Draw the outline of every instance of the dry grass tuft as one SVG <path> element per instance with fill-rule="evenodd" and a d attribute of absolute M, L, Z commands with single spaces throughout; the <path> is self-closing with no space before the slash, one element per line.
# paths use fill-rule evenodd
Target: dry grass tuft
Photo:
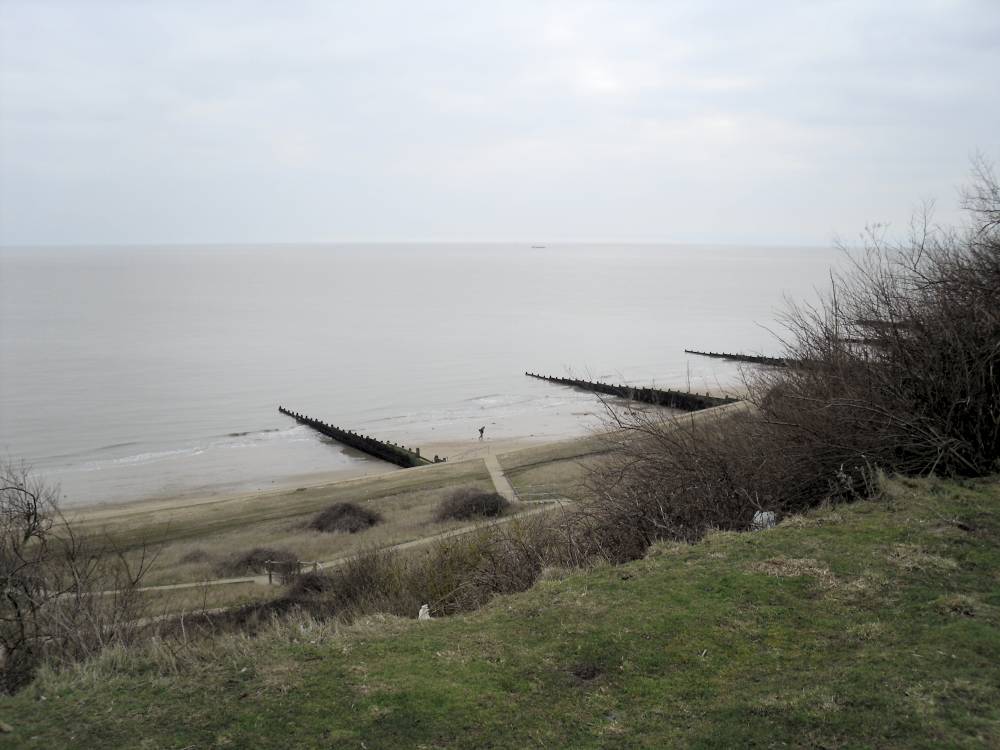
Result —
<path fill-rule="evenodd" d="M 887 555 L 887 560 L 907 571 L 946 570 L 955 570 L 959 565 L 955 560 L 927 552 L 917 545 L 907 544 L 894 544 Z"/>
<path fill-rule="evenodd" d="M 852 639 L 863 642 L 881 640 L 886 634 L 886 627 L 881 621 L 872 621 L 851 626 L 848 630 L 848 634 Z"/>
<path fill-rule="evenodd" d="M 691 545 L 685 542 L 665 541 L 659 541 L 650 545 L 644 557 L 651 558 L 666 556 L 674 556 L 683 554 L 691 549 Z"/>
<path fill-rule="evenodd" d="M 538 576 L 538 581 L 560 581 L 579 571 L 575 569 L 559 566 L 547 566 L 541 570 Z"/>
<path fill-rule="evenodd" d="M 793 515 L 782 520 L 781 525 L 788 528 L 813 528 L 828 525 L 841 523 L 844 520 L 841 514 L 833 512 L 822 514 Z"/>
<path fill-rule="evenodd" d="M 825 566 L 813 558 L 773 558 L 768 560 L 753 563 L 749 566 L 752 571 L 775 577 L 811 577 L 817 579 L 824 587 L 831 587 L 836 585 L 837 581 L 832 572 Z"/>

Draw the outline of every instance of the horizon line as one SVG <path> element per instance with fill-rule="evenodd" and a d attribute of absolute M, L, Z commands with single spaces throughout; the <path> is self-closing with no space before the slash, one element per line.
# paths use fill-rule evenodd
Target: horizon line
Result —
<path fill-rule="evenodd" d="M 618 245 L 639 246 L 652 245 L 697 246 L 769 247 L 830 248 L 838 245 L 837 239 L 831 239 L 829 243 L 773 242 L 646 240 L 604 239 L 522 240 L 485 240 L 473 239 L 451 240 L 418 239 L 412 240 L 337 240 L 278 241 L 195 241 L 92 242 L 70 243 L 61 242 L 41 243 L 0 243 L 0 250 L 17 249 L 66 249 L 131 248 L 240 247 L 309 246 L 360 245 L 382 246 L 387 245 L 521 245 L 538 248 L 561 245 Z"/>

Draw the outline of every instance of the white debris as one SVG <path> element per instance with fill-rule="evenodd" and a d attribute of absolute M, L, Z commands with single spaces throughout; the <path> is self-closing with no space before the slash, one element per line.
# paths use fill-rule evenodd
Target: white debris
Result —
<path fill-rule="evenodd" d="M 418 620 L 428 620 L 432 619 L 430 614 L 429 605 L 423 604 L 420 609 L 418 615 Z"/>
<path fill-rule="evenodd" d="M 771 511 L 756 511 L 753 517 L 752 526 L 755 530 L 759 530 L 771 528 L 776 525 L 776 514 Z"/>

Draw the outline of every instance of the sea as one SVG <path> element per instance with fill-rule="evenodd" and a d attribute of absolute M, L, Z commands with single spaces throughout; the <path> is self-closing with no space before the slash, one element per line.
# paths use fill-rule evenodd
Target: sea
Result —
<path fill-rule="evenodd" d="M 38 476 L 59 487 L 64 506 L 280 488 L 346 470 L 375 474 L 393 467 L 326 438 L 278 413 L 279 404 L 334 424 L 413 447 L 477 441 L 480 426 L 487 440 L 560 440 L 598 429 L 607 415 L 595 395 L 526 377 L 527 372 L 703 391 L 738 385 L 741 368 L 732 362 L 685 354 L 685 349 L 779 354 L 786 300 L 811 301 L 829 284 L 829 269 L 841 259 L 835 248 L 688 245 L 452 243 L 211 246 L 9 247 L 0 249 L 0 458 L 29 464 Z"/>

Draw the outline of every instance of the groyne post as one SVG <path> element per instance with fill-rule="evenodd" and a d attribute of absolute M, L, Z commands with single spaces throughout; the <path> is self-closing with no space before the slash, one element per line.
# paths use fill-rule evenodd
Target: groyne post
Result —
<path fill-rule="evenodd" d="M 782 358 L 759 355 L 754 355 L 739 353 L 712 352 L 684 349 L 685 353 L 705 357 L 726 359 L 778 367 L 787 367 L 796 365 L 801 363 L 799 361 Z"/>
<path fill-rule="evenodd" d="M 279 405 L 279 412 L 291 417 L 323 434 L 349 446 L 391 463 L 407 468 L 431 464 L 432 462 L 420 455 L 419 449 L 413 451 L 404 446 L 400 446 L 395 442 L 384 442 L 368 436 L 356 433 L 352 430 L 346 430 L 323 421 L 311 418 L 285 408 Z"/>
<path fill-rule="evenodd" d="M 641 402 L 664 406 L 687 411 L 695 411 L 735 401 L 729 397 L 718 397 L 683 391 L 645 387 L 633 387 L 620 384 L 615 385 L 591 381 L 540 375 L 525 371 L 526 376 L 596 392 L 617 396 Z"/>

